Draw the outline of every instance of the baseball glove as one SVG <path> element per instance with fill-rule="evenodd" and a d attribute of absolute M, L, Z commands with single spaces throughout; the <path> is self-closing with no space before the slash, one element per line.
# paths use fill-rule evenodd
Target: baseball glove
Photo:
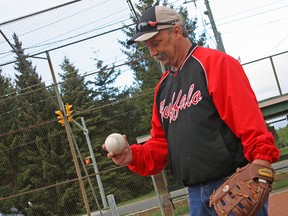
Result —
<path fill-rule="evenodd" d="M 236 216 L 252 216 L 256 215 L 263 206 L 268 197 L 269 193 L 272 188 L 271 186 L 273 182 L 275 173 L 273 169 L 271 168 L 260 165 L 253 163 L 251 163 L 242 168 L 238 168 L 236 172 L 225 182 L 217 189 L 213 193 L 210 197 L 210 208 L 212 205 L 219 216 L 227 216 L 231 215 Z"/>

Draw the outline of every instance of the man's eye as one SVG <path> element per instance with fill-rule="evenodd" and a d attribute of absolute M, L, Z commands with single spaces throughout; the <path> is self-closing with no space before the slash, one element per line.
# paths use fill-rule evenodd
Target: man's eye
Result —
<path fill-rule="evenodd" d="M 152 46 L 154 47 L 158 46 L 159 42 L 156 42 L 152 43 Z"/>

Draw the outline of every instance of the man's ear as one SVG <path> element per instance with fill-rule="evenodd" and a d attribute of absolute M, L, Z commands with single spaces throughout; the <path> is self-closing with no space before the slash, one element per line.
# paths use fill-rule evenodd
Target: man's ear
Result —
<path fill-rule="evenodd" d="M 174 32 L 177 39 L 179 39 L 182 35 L 182 27 L 178 25 L 177 24 L 174 28 Z"/>

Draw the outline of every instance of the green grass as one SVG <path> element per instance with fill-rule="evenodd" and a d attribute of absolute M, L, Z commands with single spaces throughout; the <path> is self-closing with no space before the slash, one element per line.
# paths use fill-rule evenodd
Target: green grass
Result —
<path fill-rule="evenodd" d="M 181 216 L 185 214 L 189 213 L 189 209 L 188 205 L 184 206 L 178 207 L 177 208 L 175 211 L 175 215 L 177 216 Z M 153 214 L 151 215 L 153 216 L 160 216 L 162 215 L 161 212 L 157 212 Z"/>
<path fill-rule="evenodd" d="M 288 154 L 288 147 L 280 149 L 281 155 Z"/>
<path fill-rule="evenodd" d="M 278 173 L 275 177 L 273 185 L 273 190 L 279 190 L 277 189 L 287 188 L 288 186 L 288 171 L 283 172 L 279 173 Z"/>
<path fill-rule="evenodd" d="M 176 216 L 181 216 L 181 215 L 189 213 L 189 206 L 187 205 L 188 206 L 184 206 L 176 209 Z"/>
<path fill-rule="evenodd" d="M 121 202 L 122 203 L 117 203 L 118 206 L 126 205 L 129 204 L 143 200 L 145 200 L 156 196 L 156 193 L 154 192 L 152 192 L 150 193 L 136 198 Z"/>

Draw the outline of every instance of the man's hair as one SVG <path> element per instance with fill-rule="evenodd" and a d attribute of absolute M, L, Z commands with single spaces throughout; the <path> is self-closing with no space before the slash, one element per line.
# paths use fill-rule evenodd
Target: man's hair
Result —
<path fill-rule="evenodd" d="M 182 32 L 182 36 L 186 38 L 188 38 L 188 32 L 185 26 L 183 25 L 181 25 Z M 167 30 L 171 31 L 174 30 L 172 29 L 174 28 L 171 28 Z"/>
<path fill-rule="evenodd" d="M 182 27 L 182 35 L 186 38 L 188 38 L 188 32 L 185 26 L 184 25 L 180 26 Z"/>

